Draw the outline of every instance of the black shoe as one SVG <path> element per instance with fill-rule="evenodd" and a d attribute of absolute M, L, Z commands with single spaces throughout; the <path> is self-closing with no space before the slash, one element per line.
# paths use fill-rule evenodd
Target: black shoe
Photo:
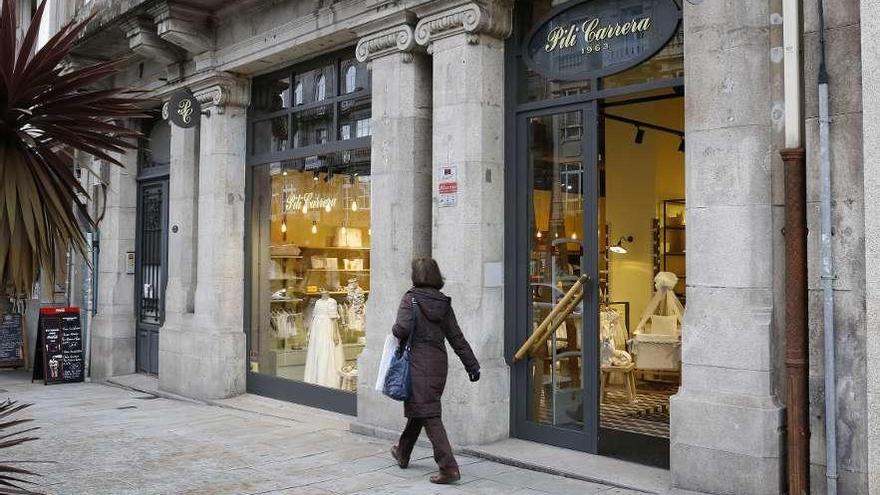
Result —
<path fill-rule="evenodd" d="M 454 471 L 446 472 L 441 471 L 437 474 L 430 477 L 430 482 L 436 484 L 451 484 L 456 482 L 460 480 L 460 472 L 457 470 Z"/>
<path fill-rule="evenodd" d="M 398 466 L 402 469 L 406 469 L 408 466 L 408 460 L 403 460 L 400 456 L 398 446 L 391 446 L 391 453 L 393 457 L 397 462 Z"/>

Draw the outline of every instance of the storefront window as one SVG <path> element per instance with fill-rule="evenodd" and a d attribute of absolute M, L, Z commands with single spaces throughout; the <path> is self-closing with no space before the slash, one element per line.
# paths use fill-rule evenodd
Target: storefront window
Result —
<path fill-rule="evenodd" d="M 250 372 L 342 391 L 355 392 L 357 387 L 357 359 L 365 344 L 366 304 L 370 291 L 370 156 L 369 139 L 370 106 L 369 83 L 358 79 L 367 68 L 348 58 L 290 68 L 293 102 L 288 115 L 258 121 L 258 114 L 252 115 L 252 146 L 251 287 L 249 366 Z M 293 126 L 287 146 L 287 121 Z M 334 88 L 343 87 L 341 96 Z"/>
<path fill-rule="evenodd" d="M 251 371 L 347 391 L 356 391 L 357 359 L 365 343 L 366 302 L 370 289 L 370 202 L 369 149 L 361 149 L 342 153 L 262 165 L 255 169 L 256 217 L 260 224 L 256 229 L 258 252 L 256 267 L 259 291 L 259 308 L 255 315 L 251 338 Z"/>

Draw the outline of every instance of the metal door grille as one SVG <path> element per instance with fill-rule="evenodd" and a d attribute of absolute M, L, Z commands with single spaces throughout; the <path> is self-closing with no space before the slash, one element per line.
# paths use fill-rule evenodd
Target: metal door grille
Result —
<path fill-rule="evenodd" d="M 144 323 L 161 324 L 164 316 L 164 296 L 165 284 L 164 261 L 165 218 L 164 211 L 164 182 L 145 185 L 142 189 L 142 194 L 140 258 L 139 274 L 141 288 L 140 307 L 140 321 Z"/>

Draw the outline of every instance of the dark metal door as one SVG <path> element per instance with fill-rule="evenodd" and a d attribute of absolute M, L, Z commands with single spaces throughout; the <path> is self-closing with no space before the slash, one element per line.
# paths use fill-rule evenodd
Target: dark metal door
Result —
<path fill-rule="evenodd" d="M 597 103 L 589 102 L 523 113 L 517 116 L 516 196 L 526 200 L 517 202 L 516 214 L 519 218 L 512 239 L 515 264 L 512 290 L 517 314 L 514 319 L 516 348 L 534 334 L 543 335 L 513 367 L 514 430 L 519 437 L 563 447 L 593 452 L 598 451 L 598 355 L 596 282 L 598 278 L 597 241 Z M 557 331 L 541 332 L 542 321 L 564 304 L 563 297 L 582 276 L 588 277 L 583 286 L 583 300 L 571 310 Z"/>
<path fill-rule="evenodd" d="M 159 332 L 164 321 L 165 297 L 167 275 L 168 177 L 140 182 L 138 186 L 135 285 L 137 349 L 136 363 L 137 371 L 143 373 L 158 374 Z"/>

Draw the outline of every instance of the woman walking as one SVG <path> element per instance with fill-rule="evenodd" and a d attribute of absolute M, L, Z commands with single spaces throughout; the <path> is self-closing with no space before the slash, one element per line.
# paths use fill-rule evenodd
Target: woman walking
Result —
<path fill-rule="evenodd" d="M 431 483 L 444 484 L 452 483 L 460 479 L 460 473 L 441 418 L 441 399 L 445 386 L 448 368 L 446 347 L 444 340 L 448 341 L 466 369 L 471 382 L 476 382 L 480 377 L 480 366 L 458 324 L 451 306 L 451 299 L 439 291 L 443 286 L 443 278 L 435 259 L 425 257 L 412 260 L 412 288 L 403 296 L 392 332 L 402 342 L 406 341 L 414 330 L 414 336 L 411 345 L 411 395 L 404 405 L 404 414 L 408 420 L 397 445 L 391 448 L 391 452 L 400 467 L 405 469 L 408 465 L 412 450 L 423 426 L 433 446 L 434 457 L 440 472 L 430 478 Z"/>

